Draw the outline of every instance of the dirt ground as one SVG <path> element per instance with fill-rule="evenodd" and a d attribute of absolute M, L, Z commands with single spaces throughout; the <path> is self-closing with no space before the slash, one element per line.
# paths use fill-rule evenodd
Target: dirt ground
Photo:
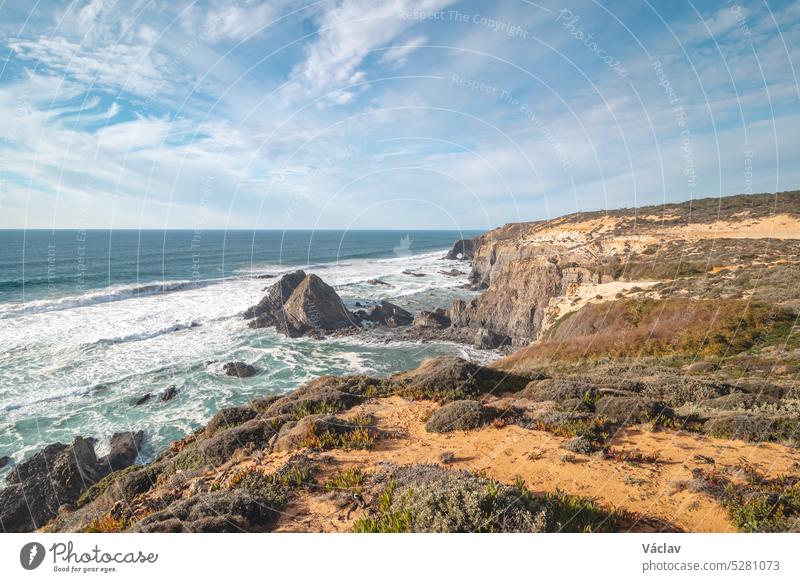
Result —
<path fill-rule="evenodd" d="M 679 483 L 692 478 L 691 470 L 696 467 L 708 468 L 712 458 L 716 470 L 748 463 L 770 477 L 795 470 L 800 463 L 800 452 L 777 444 L 752 444 L 672 431 L 652 432 L 643 427 L 630 427 L 619 432 L 610 444 L 614 449 L 635 450 L 645 454 L 659 453 L 658 463 L 635 464 L 583 455 L 569 455 L 560 446 L 564 439 L 545 432 L 524 429 L 514 425 L 499 427 L 489 426 L 479 430 L 441 434 L 425 432 L 424 421 L 438 405 L 427 401 L 410 402 L 398 397 L 372 400 L 353 409 L 348 415 L 373 414 L 385 435 L 372 451 L 352 451 L 336 450 L 318 454 L 321 470 L 317 482 L 323 483 L 344 468 L 356 466 L 367 472 L 384 460 L 398 464 L 439 463 L 443 452 L 453 452 L 453 460 L 448 463 L 448 468 L 473 470 L 511 485 L 520 476 L 532 492 L 550 492 L 560 489 L 570 494 L 594 498 L 606 507 L 623 509 L 643 517 L 632 531 L 653 531 L 653 523 L 663 522 L 680 530 L 694 532 L 735 532 L 724 509 L 707 495 L 680 489 Z M 349 530 L 362 511 L 338 507 L 332 498 L 321 489 L 305 493 L 287 506 L 275 531 L 337 532 Z"/>

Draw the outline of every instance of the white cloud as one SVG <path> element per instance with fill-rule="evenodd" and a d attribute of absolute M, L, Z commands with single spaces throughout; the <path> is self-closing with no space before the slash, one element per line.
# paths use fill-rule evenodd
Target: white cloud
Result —
<path fill-rule="evenodd" d="M 452 4 L 455 0 L 398 0 L 377 3 L 370 0 L 345 0 L 322 12 L 318 20 L 319 38 L 307 48 L 305 61 L 292 72 L 303 84 L 306 90 L 319 93 L 335 86 L 357 82 L 360 72 L 359 67 L 372 50 L 388 44 L 406 29 L 414 25 L 418 21 L 405 16 L 411 12 L 431 13 Z"/>
<path fill-rule="evenodd" d="M 33 40 L 17 40 L 9 42 L 9 46 L 19 58 L 33 63 L 37 66 L 85 84 L 128 91 L 143 95 L 158 93 L 164 90 L 167 84 L 159 69 L 165 63 L 163 58 L 144 47 L 119 43 L 107 46 L 93 47 L 86 47 L 71 41 L 64 37 L 43 37 Z"/>

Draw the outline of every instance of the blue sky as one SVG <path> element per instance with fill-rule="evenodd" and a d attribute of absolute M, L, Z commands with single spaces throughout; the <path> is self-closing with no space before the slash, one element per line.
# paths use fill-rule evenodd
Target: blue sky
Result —
<path fill-rule="evenodd" d="M 0 1 L 0 228 L 408 228 L 484 229 L 512 221 L 541 219 L 574 211 L 649 204 L 746 192 L 771 192 L 800 188 L 800 2 L 575 1 L 571 2 L 408 0 L 232 1 L 187 2 L 115 1 L 46 2 Z"/>

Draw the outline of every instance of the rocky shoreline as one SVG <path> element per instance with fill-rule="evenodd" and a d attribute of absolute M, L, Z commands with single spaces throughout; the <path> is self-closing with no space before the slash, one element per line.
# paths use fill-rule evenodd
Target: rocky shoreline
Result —
<path fill-rule="evenodd" d="M 446 257 L 471 263 L 470 286 L 481 294 L 470 301 L 455 300 L 451 307 L 413 314 L 386 299 L 350 311 L 333 288 L 313 273 L 298 271 L 281 276 L 242 317 L 252 329 L 271 328 L 289 337 L 324 338 L 381 331 L 409 341 L 452 341 L 509 354 L 488 367 L 453 357 L 433 358 L 416 369 L 383 378 L 355 376 L 321 377 L 284 396 L 253 400 L 249 405 L 220 410 L 205 427 L 176 442 L 146 466 L 133 465 L 143 434 L 114 434 L 111 455 L 97 459 L 91 438 L 50 445 L 13 469 L 0 496 L 0 525 L 7 531 L 289 531 L 800 531 L 800 339 L 795 323 L 800 306 L 800 293 L 791 283 L 800 272 L 800 235 L 764 238 L 771 233 L 800 233 L 800 192 L 719 199 L 641 209 L 572 215 L 549 221 L 507 225 L 473 239 L 456 241 Z M 246 362 L 230 362 L 225 372 L 242 379 L 256 373 Z M 707 523 L 693 515 L 703 507 Z"/>

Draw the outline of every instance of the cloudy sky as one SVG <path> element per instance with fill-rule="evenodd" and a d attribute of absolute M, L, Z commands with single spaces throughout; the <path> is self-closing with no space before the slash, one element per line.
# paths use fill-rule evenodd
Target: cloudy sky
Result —
<path fill-rule="evenodd" d="M 188 2 L 0 0 L 0 228 L 486 228 L 512 221 L 546 218 L 573 211 L 639 205 L 748 192 L 771 192 L 800 188 L 800 2 L 673 2 L 597 0 L 568 2 L 411 0 L 227 1 Z"/>

